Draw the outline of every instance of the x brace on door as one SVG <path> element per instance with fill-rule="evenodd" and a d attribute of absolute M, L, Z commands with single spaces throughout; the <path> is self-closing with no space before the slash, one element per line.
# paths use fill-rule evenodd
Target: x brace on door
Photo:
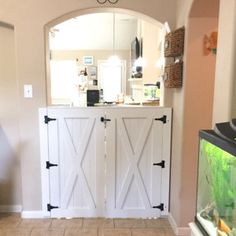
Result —
<path fill-rule="evenodd" d="M 140 136 L 138 141 L 136 147 L 132 147 L 132 145 L 128 137 L 128 134 L 123 121 L 121 120 L 123 119 L 117 119 L 118 129 L 119 134 L 123 143 L 123 145 L 125 149 L 129 163 L 128 171 L 124 179 L 116 204 L 117 208 L 121 209 L 125 201 L 126 196 L 133 177 L 136 182 L 137 180 L 137 184 L 142 197 L 143 203 L 144 201 L 145 208 L 150 208 L 152 207 L 148 195 L 139 170 L 138 165 L 140 159 L 149 133 L 152 126 L 153 119 L 148 119 L 146 120 Z"/>
<path fill-rule="evenodd" d="M 72 157 L 74 161 L 74 162 L 69 173 L 69 177 L 67 178 L 64 190 L 62 196 L 61 206 L 64 210 L 68 207 L 74 187 L 76 183 L 76 181 L 81 181 L 81 182 L 85 188 L 86 193 L 85 193 L 89 202 L 94 208 L 96 207 L 96 203 L 89 185 L 83 170 L 82 168 L 82 164 L 86 151 L 87 145 L 91 136 L 93 130 L 95 125 L 96 119 L 89 119 L 86 127 L 81 135 L 82 140 L 85 142 L 81 142 L 80 147 L 76 148 L 71 135 L 70 134 L 69 128 L 66 122 L 66 118 L 62 125 L 66 126 L 65 130 L 67 130 L 66 135 L 67 135 L 66 140 L 70 140 L 69 145 L 71 146 L 69 150 L 73 150 Z"/>

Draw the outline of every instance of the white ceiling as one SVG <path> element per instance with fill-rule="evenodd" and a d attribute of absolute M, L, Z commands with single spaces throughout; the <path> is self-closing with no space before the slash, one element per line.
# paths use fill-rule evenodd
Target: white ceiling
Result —
<path fill-rule="evenodd" d="M 138 25 L 138 19 L 132 16 L 123 14 L 115 14 L 115 21 L 113 21 L 113 13 L 95 13 L 81 16 L 73 18 L 55 26 L 50 30 L 54 32 L 52 35 L 50 32 L 50 50 L 55 50 L 111 50 L 113 47 L 113 27 L 115 24 L 115 49 L 129 49 L 131 43 L 137 35 Z"/>

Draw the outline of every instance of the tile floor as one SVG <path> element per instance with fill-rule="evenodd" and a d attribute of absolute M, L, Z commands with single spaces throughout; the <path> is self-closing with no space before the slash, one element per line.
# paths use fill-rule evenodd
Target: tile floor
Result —
<path fill-rule="evenodd" d="M 19 214 L 0 214 L 0 236 L 175 236 L 171 228 L 167 219 L 112 219 L 94 218 L 62 219 L 21 219 Z"/>

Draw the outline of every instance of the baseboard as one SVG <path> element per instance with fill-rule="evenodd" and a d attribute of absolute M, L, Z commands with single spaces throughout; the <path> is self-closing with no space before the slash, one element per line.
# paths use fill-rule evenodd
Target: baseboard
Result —
<path fill-rule="evenodd" d="M 191 231 L 189 227 L 178 227 L 172 215 L 169 212 L 168 219 L 170 224 L 176 236 L 177 235 L 182 236 L 182 235 L 186 236 L 190 236 L 191 235 Z"/>
<path fill-rule="evenodd" d="M 21 217 L 27 219 L 37 219 L 48 218 L 49 216 L 49 214 L 45 214 L 45 212 L 43 211 L 22 211 L 21 213 Z"/>
<path fill-rule="evenodd" d="M 16 213 L 20 213 L 22 210 L 22 206 L 20 205 L 0 205 L 0 212 L 3 213 L 11 213 L 9 212 Z"/>

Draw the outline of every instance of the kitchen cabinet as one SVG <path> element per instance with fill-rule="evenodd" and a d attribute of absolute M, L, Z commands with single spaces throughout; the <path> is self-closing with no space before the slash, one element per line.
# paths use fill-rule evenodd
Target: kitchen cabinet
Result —
<path fill-rule="evenodd" d="M 42 191 L 43 209 L 45 216 L 58 217 L 99 217 L 122 218 L 133 217 L 137 218 L 156 217 L 168 214 L 169 174 L 171 119 L 171 109 L 162 107 L 117 107 L 59 108 L 53 107 L 41 108 L 39 112 L 41 152 Z M 47 117 L 52 119 L 49 123 Z"/>

